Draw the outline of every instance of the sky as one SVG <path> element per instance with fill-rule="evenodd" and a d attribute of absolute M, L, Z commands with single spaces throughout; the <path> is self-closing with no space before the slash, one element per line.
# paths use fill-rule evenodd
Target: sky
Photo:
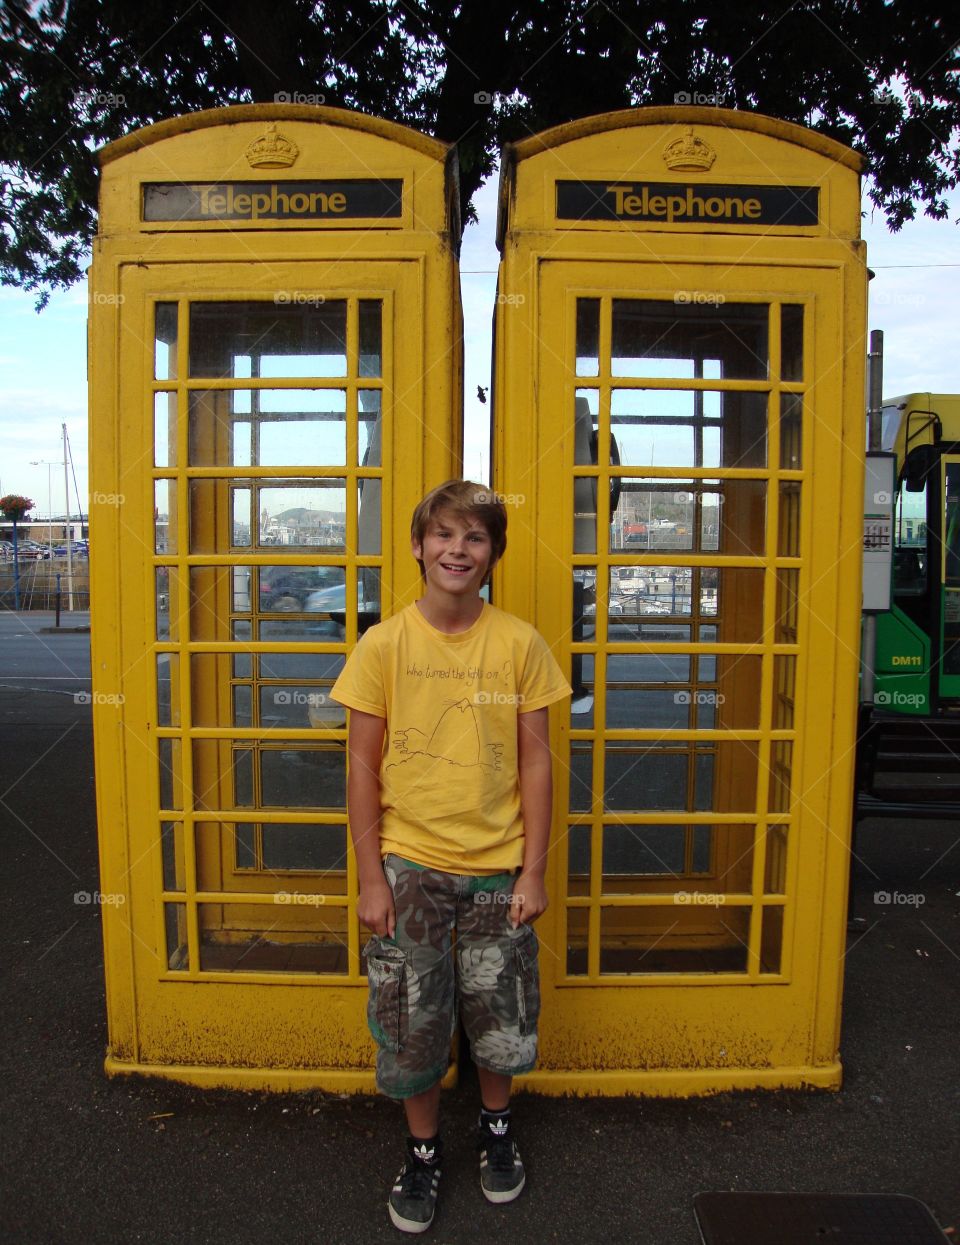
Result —
<path fill-rule="evenodd" d="M 53 296 L 43 313 L 34 312 L 35 296 L 3 287 L 0 291 L 0 493 L 29 495 L 37 505 L 31 517 L 44 518 L 48 512 L 48 467 L 53 514 L 63 515 L 64 481 L 61 425 L 66 422 L 81 500 L 87 511 L 87 427 L 86 332 L 87 294 L 85 283 Z M 960 393 L 960 225 L 960 191 L 951 197 L 949 219 L 937 222 L 921 216 L 891 235 L 879 213 L 868 212 L 862 224 L 870 268 L 877 274 L 870 284 L 869 328 L 885 331 L 884 396 L 922 391 Z M 477 401 L 477 388 L 490 385 L 490 331 L 498 258 L 495 242 L 497 182 L 493 176 L 475 199 L 479 220 L 465 229 L 460 262 L 465 331 L 464 476 L 489 483 L 489 407 Z M 71 481 L 71 509 L 76 515 L 76 499 Z"/>

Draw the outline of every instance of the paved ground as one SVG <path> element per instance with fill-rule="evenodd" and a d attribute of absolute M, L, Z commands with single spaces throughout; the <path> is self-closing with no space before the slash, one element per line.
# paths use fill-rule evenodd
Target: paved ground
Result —
<path fill-rule="evenodd" d="M 102 1075 L 105 1029 L 99 911 L 73 902 L 75 891 L 98 889 L 90 709 L 73 696 L 89 687 L 88 636 L 36 634 L 50 619 L 0 614 L 0 817 L 3 823 L 3 931 L 8 985 L 3 997 L 2 1224 L 6 1240 L 28 1243 L 199 1241 L 239 1245 L 315 1242 L 333 1245 L 403 1240 L 386 1222 L 385 1193 L 399 1163 L 401 1129 L 396 1107 L 380 1099 L 216 1093 Z M 692 1196 L 705 1188 L 906 1193 L 927 1202 L 944 1228 L 960 1227 L 960 1095 L 957 1030 L 960 1017 L 960 830 L 944 823 L 875 823 L 863 828 L 857 872 L 857 910 L 865 919 L 848 938 L 843 1038 L 844 1088 L 838 1093 L 748 1093 L 689 1100 L 515 1100 L 530 1186 L 514 1206 L 495 1210 L 480 1195 L 471 1136 L 477 1087 L 469 1081 L 447 1097 L 444 1110 L 448 1162 L 440 1213 L 427 1240 L 452 1245 L 488 1244 L 492 1235 L 518 1241 L 596 1242 L 618 1239 L 661 1245 L 697 1245 Z M 923 895 L 922 907 L 873 903 L 875 891 Z"/>

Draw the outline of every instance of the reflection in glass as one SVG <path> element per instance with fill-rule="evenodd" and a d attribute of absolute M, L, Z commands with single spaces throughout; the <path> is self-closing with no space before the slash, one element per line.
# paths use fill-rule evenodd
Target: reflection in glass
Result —
<path fill-rule="evenodd" d="M 158 380 L 169 380 L 177 378 L 177 321 L 178 309 L 176 303 L 168 302 L 155 305 L 155 322 L 154 377 Z"/>
<path fill-rule="evenodd" d="M 588 895 L 590 887 L 591 829 L 586 825 L 574 825 L 569 827 L 567 832 L 568 854 L 568 895 Z"/>
<path fill-rule="evenodd" d="M 711 827 L 706 825 L 687 826 L 676 825 L 634 824 L 630 825 L 608 825 L 603 827 L 603 874 L 601 886 L 603 893 L 636 893 L 644 891 L 655 893 L 652 889 L 637 883 L 636 878 L 666 876 L 708 872 L 711 852 Z"/>
<path fill-rule="evenodd" d="M 250 905 L 232 904 L 198 904 L 198 916 L 201 934 L 200 969 L 206 972 L 244 972 L 298 974 L 308 973 L 344 975 L 348 970 L 347 912 L 340 906 L 325 906 L 320 896 L 313 902 L 308 902 L 274 904 L 258 907 L 259 919 L 250 917 Z M 278 893 L 288 888 L 278 886 Z"/>
<path fill-rule="evenodd" d="M 381 410 L 381 391 L 372 389 L 360 389 L 358 393 L 358 457 L 360 466 L 375 467 L 382 465 L 381 440 L 382 433 Z"/>
<path fill-rule="evenodd" d="M 778 974 L 781 970 L 781 963 L 783 940 L 783 922 L 784 910 L 781 905 L 763 907 L 760 954 L 760 973 Z"/>
<path fill-rule="evenodd" d="M 760 639 L 762 625 L 763 570 L 757 568 L 694 566 L 627 566 L 613 565 L 610 569 L 609 600 L 610 622 L 616 633 L 609 638 L 624 641 L 642 638 L 629 626 L 634 619 L 657 617 L 681 619 L 693 616 L 705 620 L 722 620 L 721 639 L 728 643 L 754 643 Z M 716 639 L 718 633 L 706 634 L 701 624 L 700 641 Z M 680 637 L 665 633 L 662 638 L 674 641 Z"/>
<path fill-rule="evenodd" d="M 779 530 L 777 554 L 781 557 L 799 557 L 801 536 L 800 529 L 800 517 L 801 485 L 799 481 L 790 480 L 779 482 Z"/>
<path fill-rule="evenodd" d="M 576 373 L 581 376 L 596 376 L 599 372 L 599 330 L 600 300 L 596 298 L 578 298 L 576 304 Z"/>
<path fill-rule="evenodd" d="M 164 809 L 182 809 L 181 746 L 181 739 L 169 738 L 161 738 L 157 740 L 158 748 L 160 807 Z"/>
<path fill-rule="evenodd" d="M 596 568 L 588 567 L 576 567 L 573 571 L 573 608 L 571 638 L 574 642 L 584 641 L 595 637 L 596 593 Z"/>
<path fill-rule="evenodd" d="M 295 482 L 279 487 L 275 483 L 258 487 L 259 545 L 306 546 L 322 546 L 341 550 L 345 548 L 345 517 L 346 489 L 344 479 L 306 481 Z"/>
<path fill-rule="evenodd" d="M 252 699 L 251 688 L 247 685 L 235 685 L 233 689 L 233 717 L 232 724 L 239 727 L 250 727 L 254 725 L 252 714 Z"/>
<path fill-rule="evenodd" d="M 346 375 L 346 300 L 331 300 L 285 304 L 271 302 L 193 302 L 190 307 L 190 354 L 189 375 L 195 377 L 228 378 L 248 375 L 254 377 L 333 377 Z"/>
<path fill-rule="evenodd" d="M 160 554 L 177 552 L 177 530 L 176 521 L 177 483 L 175 479 L 157 479 L 154 483 L 154 523 L 155 553 Z"/>
<path fill-rule="evenodd" d="M 741 907 L 695 904 L 688 901 L 668 907 L 631 908 L 627 907 L 601 908 L 600 974 L 729 973 L 746 973 L 749 924 L 749 910 Z M 696 934 L 685 934 L 685 925 L 695 921 L 698 927 Z M 705 942 L 702 929 L 708 921 L 713 938 Z M 689 889 L 684 891 L 685 898 L 691 894 Z"/>
<path fill-rule="evenodd" d="M 770 771 L 770 786 L 768 798 L 768 809 L 774 813 L 786 813 L 790 811 L 792 770 L 792 757 L 793 743 L 788 740 L 773 740 L 771 744 Z"/>
<path fill-rule="evenodd" d="M 596 504 L 597 482 L 596 478 L 575 476 L 573 480 L 573 530 L 574 534 L 573 553 L 597 553 L 596 536 L 597 525 Z"/>
<path fill-rule="evenodd" d="M 780 309 L 781 327 L 781 379 L 791 382 L 799 382 L 803 380 L 803 323 L 804 309 L 802 304 L 783 304 Z"/>
<path fill-rule="evenodd" d="M 786 894 L 788 830 L 787 825 L 770 825 L 766 831 L 766 846 L 764 876 L 764 892 L 768 894 Z"/>
<path fill-rule="evenodd" d="M 381 551 L 381 480 L 372 478 L 362 478 L 357 481 L 358 501 L 357 552 L 361 555 L 379 555 Z"/>
<path fill-rule="evenodd" d="M 359 377 L 380 377 L 382 373 L 382 304 L 380 300 L 359 300 Z"/>
<path fill-rule="evenodd" d="M 265 748 L 258 750 L 263 807 L 301 808 L 310 807 L 333 809 L 345 807 L 346 794 L 345 775 L 345 749 L 338 744 L 327 748 L 292 747 L 287 749 Z"/>
<path fill-rule="evenodd" d="M 599 417 L 599 391 L 594 389 L 578 389 L 575 394 L 574 428 L 574 461 L 576 465 L 592 466 L 597 465 L 597 433 Z M 595 504 L 591 509 L 596 510 Z"/>
<path fill-rule="evenodd" d="M 176 466 L 177 434 L 177 396 L 175 392 L 157 392 L 154 397 L 154 465 L 158 467 Z"/>
<path fill-rule="evenodd" d="M 613 303 L 611 372 L 616 376 L 646 376 L 679 378 L 766 379 L 768 375 L 768 309 L 766 305 L 726 302 L 718 305 L 682 304 L 661 300 L 615 299 Z"/>
<path fill-rule="evenodd" d="M 167 969 L 173 971 L 185 971 L 189 968 L 187 938 L 186 905 L 182 903 L 166 903 L 164 907 L 165 946 Z"/>
<path fill-rule="evenodd" d="M 719 468 L 762 468 L 766 466 L 767 394 L 758 392 L 736 392 L 634 389 L 613 389 L 611 393 L 611 433 L 618 447 L 619 461 L 626 465 Z"/>
<path fill-rule="evenodd" d="M 588 952 L 589 911 L 585 908 L 567 908 L 567 945 L 566 968 L 567 974 L 574 976 L 587 974 Z"/>
<path fill-rule="evenodd" d="M 342 389 L 289 389 L 196 390 L 191 392 L 189 403 L 189 462 L 194 466 L 239 465 L 284 466 L 344 465 L 346 461 L 346 391 Z"/>
<path fill-rule="evenodd" d="M 569 800 L 569 808 L 571 812 L 590 812 L 592 797 L 592 778 L 593 742 L 586 740 L 573 740 L 570 747 Z"/>
<path fill-rule="evenodd" d="M 604 807 L 608 812 L 643 811 L 749 812 L 755 808 L 758 759 L 756 742 L 722 739 L 708 744 L 680 740 L 656 742 L 646 741 L 608 740 L 605 748 Z M 715 780 L 719 772 L 726 777 L 721 786 Z"/>
<path fill-rule="evenodd" d="M 163 566 L 155 568 L 155 617 L 156 637 L 158 641 L 170 640 L 170 603 L 169 580 L 170 568 Z"/>
<path fill-rule="evenodd" d="M 799 568 L 785 569 L 781 568 L 777 570 L 777 600 L 774 643 L 797 644 L 799 603 Z"/>
<path fill-rule="evenodd" d="M 571 684 L 573 691 L 571 702 L 571 716 L 570 720 L 572 729 L 592 729 L 595 724 L 593 716 L 595 676 L 594 669 L 595 659 L 593 654 L 574 652 L 571 656 Z"/>
<path fill-rule="evenodd" d="M 250 546 L 251 542 L 251 508 L 252 490 L 247 487 L 233 487 L 232 492 L 233 514 L 232 545 L 236 547 Z"/>
<path fill-rule="evenodd" d="M 181 822 L 161 822 L 161 849 L 163 873 L 163 888 L 168 891 L 181 891 L 185 889 L 185 866 L 182 827 Z"/>
<path fill-rule="evenodd" d="M 179 656 L 173 653 L 157 653 L 156 658 L 157 709 L 157 725 L 164 727 L 176 727 L 180 725 L 179 674 Z"/>
<path fill-rule="evenodd" d="M 803 398 L 801 394 L 783 393 L 781 397 L 780 414 L 780 465 L 782 469 L 797 470 L 802 469 L 802 422 Z"/>

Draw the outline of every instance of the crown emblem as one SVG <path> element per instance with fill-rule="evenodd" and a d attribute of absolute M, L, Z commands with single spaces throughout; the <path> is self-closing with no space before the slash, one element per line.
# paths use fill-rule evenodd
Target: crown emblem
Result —
<path fill-rule="evenodd" d="M 274 123 L 269 123 L 264 134 L 250 143 L 245 152 L 249 165 L 254 168 L 285 168 L 294 164 L 299 155 L 299 150 L 296 144 L 278 132 Z"/>
<path fill-rule="evenodd" d="M 677 171 L 709 171 L 716 158 L 716 151 L 703 139 L 694 135 L 692 127 L 687 127 L 683 135 L 667 144 L 663 151 L 663 158 L 668 168 Z"/>

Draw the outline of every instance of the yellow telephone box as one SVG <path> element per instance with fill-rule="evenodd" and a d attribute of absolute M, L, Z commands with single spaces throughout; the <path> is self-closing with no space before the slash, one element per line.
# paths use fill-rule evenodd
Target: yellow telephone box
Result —
<path fill-rule="evenodd" d="M 95 738 L 102 877 L 109 1033 L 108 1073 L 139 1072 L 235 1086 L 373 1088 L 373 1048 L 365 1026 L 366 980 L 360 969 L 355 870 L 345 823 L 345 712 L 326 695 L 363 629 L 416 599 L 419 573 L 408 549 L 409 516 L 428 486 L 461 472 L 461 383 L 458 180 L 453 149 L 398 125 L 332 108 L 249 105 L 183 116 L 133 133 L 102 150 L 101 216 L 91 275 L 91 477 Z"/>
<path fill-rule="evenodd" d="M 554 725 L 558 754 L 549 910 L 541 920 L 543 1004 L 539 1066 L 526 1083 L 543 1092 L 686 1094 L 755 1086 L 838 1086 L 840 1017 L 855 731 L 860 583 L 866 268 L 859 228 L 859 156 L 825 137 L 766 117 L 710 108 L 657 108 L 600 115 L 561 126 L 507 148 L 501 168 L 494 430 L 495 487 L 512 503 L 509 554 L 493 576 L 497 603 L 535 623 L 567 666 L 575 696 Z"/>

